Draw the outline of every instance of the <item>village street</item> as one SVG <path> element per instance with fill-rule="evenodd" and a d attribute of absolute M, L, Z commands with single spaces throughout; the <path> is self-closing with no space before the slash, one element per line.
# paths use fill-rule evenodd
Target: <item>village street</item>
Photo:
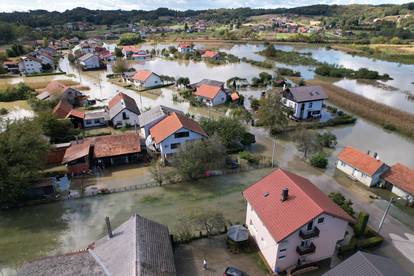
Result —
<path fill-rule="evenodd" d="M 372 199 L 369 195 L 374 195 L 356 184 L 356 183 L 346 179 L 340 183 L 334 176 L 312 167 L 301 160 L 294 145 L 288 142 L 276 140 L 276 157 L 277 163 L 280 167 L 303 176 L 307 178 L 325 193 L 338 192 L 342 193 L 347 199 L 351 199 L 353 203 L 353 207 L 356 212 L 364 211 L 370 215 L 369 224 L 372 228 L 377 229 L 386 208 L 387 202 L 381 199 Z M 409 271 L 414 271 L 414 230 L 405 224 L 412 225 L 413 218 L 402 212 L 393 205 L 386 219 L 380 233 L 386 239 L 381 248 L 374 250 L 381 254 L 392 258 L 396 260 Z M 251 128 L 250 130 L 256 135 L 256 139 L 261 146 L 267 147 L 260 150 L 267 154 L 272 154 L 272 141 L 265 129 L 259 128 Z M 334 164 L 329 165 L 334 167 Z M 343 182 L 347 184 L 340 184 Z"/>

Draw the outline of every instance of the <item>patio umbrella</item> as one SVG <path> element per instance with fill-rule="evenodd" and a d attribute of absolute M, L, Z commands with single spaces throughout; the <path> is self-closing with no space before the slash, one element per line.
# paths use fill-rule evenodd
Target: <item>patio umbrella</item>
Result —
<path fill-rule="evenodd" d="M 247 228 L 241 225 L 234 225 L 230 227 L 227 233 L 228 238 L 234 241 L 235 242 L 240 242 L 248 240 L 249 234 L 249 232 Z"/>

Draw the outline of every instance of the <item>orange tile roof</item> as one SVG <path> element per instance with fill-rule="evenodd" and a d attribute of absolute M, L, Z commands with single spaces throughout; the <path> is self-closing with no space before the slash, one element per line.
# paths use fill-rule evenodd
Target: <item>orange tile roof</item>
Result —
<path fill-rule="evenodd" d="M 211 99 L 215 98 L 222 89 L 220 88 L 222 87 L 207 85 L 208 84 L 204 84 L 200 86 L 199 86 L 196 91 L 195 94 L 197 96 L 204 97 L 210 99 Z"/>
<path fill-rule="evenodd" d="M 60 119 L 66 118 L 67 115 L 72 111 L 73 107 L 70 103 L 65 100 L 61 99 L 55 107 L 52 113 L 58 118 L 62 118 Z"/>
<path fill-rule="evenodd" d="M 52 81 L 48 83 L 48 84 L 44 89 L 44 91 L 47 91 L 54 94 L 61 94 L 69 87 L 63 84 L 58 81 Z"/>
<path fill-rule="evenodd" d="M 213 58 L 217 56 L 218 54 L 218 52 L 209 50 L 207 50 L 202 56 L 202 57 L 209 58 Z"/>
<path fill-rule="evenodd" d="M 350 146 L 346 146 L 338 155 L 338 159 L 355 168 L 371 176 L 375 174 L 378 170 L 384 163 L 382 161 L 378 160 L 373 157 Z"/>
<path fill-rule="evenodd" d="M 152 137 L 157 144 L 161 142 L 177 131 L 183 128 L 187 129 L 200 134 L 201 135 L 207 137 L 207 134 L 197 122 L 189 118 L 184 115 L 180 114 L 174 112 L 165 118 L 155 125 L 150 129 L 150 133 Z"/>
<path fill-rule="evenodd" d="M 76 117 L 82 119 L 86 118 L 85 117 L 85 113 L 79 110 L 73 109 L 67 114 L 66 118 L 67 118 L 71 116 Z"/>
<path fill-rule="evenodd" d="M 135 80 L 141 81 L 145 81 L 147 79 L 151 76 L 152 72 L 147 70 L 141 70 L 137 72 L 136 72 L 132 78 Z"/>
<path fill-rule="evenodd" d="M 101 136 L 94 138 L 94 157 L 99 158 L 115 156 L 141 152 L 140 139 L 139 135 L 134 133 L 129 133 L 125 134 L 117 135 Z"/>
<path fill-rule="evenodd" d="M 393 165 L 388 172 L 384 175 L 384 179 L 388 182 L 400 188 L 405 191 L 414 195 L 414 170 L 400 163 L 396 163 L 398 164 Z"/>
<path fill-rule="evenodd" d="M 307 179 L 300 176 L 281 169 L 274 171 L 246 189 L 242 194 L 250 204 L 262 222 L 273 237 L 278 242 L 284 239 L 305 225 L 311 220 L 322 214 L 328 214 L 346 221 L 354 222 L 353 218 L 337 205 L 326 195 Z M 289 192 L 288 200 L 281 202 L 281 193 L 284 188 L 288 188 Z"/>
<path fill-rule="evenodd" d="M 125 45 L 127 46 L 123 46 L 122 49 L 127 52 L 138 52 L 139 50 L 136 46 L 130 45 Z"/>
<path fill-rule="evenodd" d="M 63 159 L 62 163 L 65 164 L 83 157 L 88 156 L 90 149 L 91 144 L 90 140 L 84 140 L 77 143 L 75 142 L 71 144 L 71 146 L 66 149 Z"/>
<path fill-rule="evenodd" d="M 236 101 L 240 99 L 240 97 L 238 93 L 238 92 L 235 91 L 231 93 L 231 97 L 232 101 Z"/>
<path fill-rule="evenodd" d="M 182 48 L 191 48 L 191 44 L 189 43 L 183 42 L 179 44 L 179 47 Z"/>

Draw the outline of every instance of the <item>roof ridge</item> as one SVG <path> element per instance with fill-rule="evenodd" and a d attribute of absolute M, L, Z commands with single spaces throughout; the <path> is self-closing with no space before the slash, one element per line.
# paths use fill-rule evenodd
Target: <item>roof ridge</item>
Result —
<path fill-rule="evenodd" d="M 367 254 L 367 253 L 360 251 L 356 252 L 358 253 L 362 256 L 373 269 L 379 273 L 379 275 L 384 275 L 381 270 L 379 270 L 365 254 Z"/>

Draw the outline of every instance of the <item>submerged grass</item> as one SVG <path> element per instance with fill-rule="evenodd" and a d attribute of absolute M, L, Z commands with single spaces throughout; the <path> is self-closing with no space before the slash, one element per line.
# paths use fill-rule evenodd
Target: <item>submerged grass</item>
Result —
<path fill-rule="evenodd" d="M 321 80 L 311 80 L 305 82 L 309 85 L 319 85 L 325 90 L 328 95 L 330 101 L 336 105 L 349 111 L 363 118 L 367 119 L 388 129 L 392 129 L 409 137 L 414 138 L 414 115 L 396 109 L 361 96 Z"/>

